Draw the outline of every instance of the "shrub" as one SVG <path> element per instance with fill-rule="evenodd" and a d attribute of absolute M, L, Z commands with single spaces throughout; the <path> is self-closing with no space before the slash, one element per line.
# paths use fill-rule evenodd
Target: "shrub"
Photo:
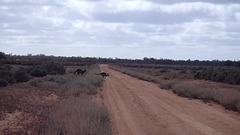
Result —
<path fill-rule="evenodd" d="M 53 75 L 57 75 L 59 73 L 56 71 L 52 71 L 48 74 Z"/>
<path fill-rule="evenodd" d="M 199 85 L 193 84 L 189 82 L 184 82 L 186 83 L 179 83 L 175 84 L 172 88 L 172 91 L 176 94 L 183 97 L 199 99 L 203 100 L 205 102 L 209 101 L 213 101 L 217 102 L 221 104 L 227 109 L 236 111 L 240 111 L 240 94 L 239 92 L 223 90 L 214 88 L 207 88 Z"/>
<path fill-rule="evenodd" d="M 0 78 L 0 87 L 4 87 L 8 85 L 8 82 L 4 79 Z"/>
<path fill-rule="evenodd" d="M 128 69 L 128 68 L 113 66 L 109 67 L 114 70 L 118 71 L 133 77 L 138 78 L 138 79 L 147 81 L 152 82 L 160 83 L 160 79 L 149 74 L 141 72 L 140 70 L 140 72 Z"/>
<path fill-rule="evenodd" d="M 40 88 L 44 90 L 55 90 L 60 88 L 60 86 L 62 86 L 70 80 L 67 80 L 67 77 L 59 75 L 48 75 L 42 78 L 36 78 L 30 81 L 30 85 L 34 87 Z"/>
<path fill-rule="evenodd" d="M 58 104 L 52 108 L 50 115 L 47 121 L 46 120 L 47 129 L 45 132 L 45 134 L 74 135 L 110 135 L 111 133 L 109 126 L 109 121 L 110 119 L 107 110 L 104 105 L 99 105 L 99 104 L 91 100 L 88 96 L 84 95 L 82 95 L 78 97 L 73 97 L 63 100 Z"/>
<path fill-rule="evenodd" d="M 0 59 L 6 59 L 7 58 L 5 53 L 1 52 L 0 53 Z"/>
<path fill-rule="evenodd" d="M 70 87 L 66 92 L 66 94 L 69 98 L 69 96 L 79 97 L 81 95 L 87 94 L 88 90 L 89 89 L 78 87 L 80 86 L 72 86 L 74 87 Z"/>
<path fill-rule="evenodd" d="M 187 74 L 187 71 L 186 70 L 182 70 L 178 72 L 181 74 Z"/>
<path fill-rule="evenodd" d="M 168 80 L 163 82 L 158 86 L 162 89 L 168 90 L 172 89 L 173 85 L 179 82 L 176 80 Z"/>
<path fill-rule="evenodd" d="M 34 69 L 30 72 L 30 76 L 31 75 L 35 77 L 43 77 L 47 75 L 47 71 L 43 69 L 36 68 Z"/>
<path fill-rule="evenodd" d="M 97 93 L 97 88 L 93 85 L 91 84 L 90 80 L 88 80 L 85 78 L 81 76 L 75 77 L 77 76 L 73 76 L 73 79 L 70 81 L 61 86 L 59 90 L 62 92 L 65 92 L 69 90 L 74 90 L 75 92 L 89 94 L 89 95 L 93 95 Z"/>
<path fill-rule="evenodd" d="M 44 69 L 47 70 L 48 74 L 54 75 L 58 74 L 63 75 L 61 74 L 65 74 L 66 70 L 64 66 L 62 64 L 51 61 L 52 62 L 45 63 L 43 66 Z"/>
<path fill-rule="evenodd" d="M 7 81 L 7 82 L 11 82 L 9 83 L 13 82 L 13 76 L 11 71 L 10 73 L 10 71 L 6 69 L 2 69 L 1 71 L 0 69 L 0 77 Z"/>
<path fill-rule="evenodd" d="M 46 75 L 48 76 L 44 77 L 44 80 L 49 81 L 55 82 L 59 84 L 60 85 L 62 85 L 68 81 L 74 79 L 74 77 L 73 76 L 69 76 L 63 75 L 65 76 L 57 75 Z"/>
<path fill-rule="evenodd" d="M 200 86 L 189 83 L 185 83 L 187 82 L 183 83 L 179 83 L 173 86 L 172 91 L 176 94 L 183 97 L 194 98 L 200 99 L 199 98 L 206 100 L 209 100 L 212 96 L 213 95 L 209 93 L 212 91 L 205 88 L 201 88 Z"/>
<path fill-rule="evenodd" d="M 166 69 L 162 69 L 158 72 L 163 73 L 169 72 L 170 71 Z"/>
<path fill-rule="evenodd" d="M 196 72 L 194 76 L 195 79 L 202 79 L 214 81 L 226 83 L 231 84 L 237 85 L 240 84 L 240 69 L 236 68 L 223 68 L 217 67 L 219 68 L 207 67 L 209 68 L 205 68 L 200 71 Z"/>
<path fill-rule="evenodd" d="M 20 68 L 14 72 L 14 78 L 16 81 L 17 82 L 25 82 L 30 80 L 30 77 L 26 70 L 24 68 Z"/>

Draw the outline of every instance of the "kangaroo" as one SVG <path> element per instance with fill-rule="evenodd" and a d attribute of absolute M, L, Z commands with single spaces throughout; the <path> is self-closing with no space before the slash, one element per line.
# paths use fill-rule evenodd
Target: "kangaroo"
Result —
<path fill-rule="evenodd" d="M 83 69 L 77 69 L 74 73 L 74 75 L 77 75 L 82 74 L 83 75 L 86 71 L 87 73 L 86 69 L 82 70 Z"/>
<path fill-rule="evenodd" d="M 100 72 L 102 73 L 94 73 L 97 75 L 101 75 L 103 78 L 109 76 L 109 74 L 105 72 Z"/>

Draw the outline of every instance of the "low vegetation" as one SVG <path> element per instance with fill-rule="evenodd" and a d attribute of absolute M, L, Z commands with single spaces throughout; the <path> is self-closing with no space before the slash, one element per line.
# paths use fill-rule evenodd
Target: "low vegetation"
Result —
<path fill-rule="evenodd" d="M 95 66 L 88 68 L 88 74 L 81 76 L 83 75 L 76 76 L 72 74 L 63 76 L 58 75 L 56 76 L 47 76 L 41 79 L 33 80 L 30 85 L 46 90 L 53 89 L 58 93 L 62 94 L 65 98 L 55 105 L 49 110 L 49 114 L 45 122 L 45 128 L 41 130 L 41 134 L 60 134 L 64 135 L 71 134 L 86 134 L 93 135 L 97 134 L 104 135 L 111 135 L 109 124 L 109 118 L 108 113 L 104 105 L 96 103 L 96 101 L 91 100 L 88 95 L 96 95 L 98 87 L 102 86 L 102 78 L 94 74 L 95 72 L 99 72 L 99 68 Z"/>
<path fill-rule="evenodd" d="M 78 134 L 84 134 L 93 135 L 97 134 L 102 135 L 110 135 L 111 133 L 109 122 L 109 116 L 105 106 L 91 99 L 90 95 L 94 95 L 97 93 L 97 89 L 102 86 L 103 78 L 94 74 L 101 71 L 97 66 L 88 66 L 86 74 L 77 76 L 72 74 L 58 75 L 49 75 L 39 78 L 31 79 L 29 82 L 16 84 L 1 89 L 0 92 L 0 117 L 3 121 L 8 113 L 13 114 L 20 112 L 22 121 L 14 126 L 22 126 L 18 128 L 11 126 L 6 126 L 4 130 L 0 134 L 37 134 L 48 135 L 57 134 L 61 135 Z M 68 67 L 66 68 L 74 70 L 75 67 Z"/>
<path fill-rule="evenodd" d="M 91 97 L 97 93 L 97 91 L 102 85 L 103 78 L 94 74 L 100 72 L 98 66 L 93 66 L 97 63 L 112 63 L 121 65 L 119 66 L 112 66 L 112 68 L 142 80 L 158 83 L 160 88 L 171 90 L 178 95 L 192 99 L 194 98 L 201 99 L 205 102 L 214 101 L 222 104 L 225 108 L 237 111 L 240 111 L 239 92 L 239 88 L 235 91 L 214 87 L 203 86 L 193 82 L 194 79 L 208 80 L 226 83 L 233 84 L 237 87 L 239 86 L 239 73 L 240 61 L 220 61 L 216 60 L 212 61 L 177 61 L 166 59 L 161 59 L 145 58 L 141 60 L 116 59 L 71 57 L 62 57 L 46 56 L 42 54 L 38 55 L 34 55 L 28 54 L 27 56 L 7 55 L 4 53 L 0 52 L 0 118 L 1 124 L 0 129 L 3 129 L 0 134 L 42 134 L 46 135 L 53 134 L 66 135 L 68 134 L 107 135 L 111 134 L 109 124 L 109 117 L 105 106 L 94 101 Z M 72 74 L 77 68 L 86 69 L 87 73 L 77 76 Z M 14 121 L 1 122 L 12 117 Z M 98 97 L 104 99 L 103 94 Z"/>
<path fill-rule="evenodd" d="M 142 80 L 153 82 L 160 83 L 160 79 L 150 74 L 146 73 L 140 71 L 125 67 L 111 66 L 110 67 L 110 68 L 123 73 L 128 75 L 139 79 Z"/>
<path fill-rule="evenodd" d="M 34 66 L 29 66 L 11 65 L 5 64 L 0 66 L 0 78 L 2 81 L 0 82 L 4 83 L 1 85 L 0 83 L 0 87 L 4 87 L 8 85 L 8 84 L 12 84 L 22 82 L 26 82 L 30 80 L 31 78 L 36 77 L 43 77 L 47 75 L 61 75 L 65 74 L 66 70 L 64 66 L 58 63 L 52 62 L 48 62 L 40 65 Z M 5 83 L 6 82 L 8 83 Z"/>
<path fill-rule="evenodd" d="M 204 102 L 213 101 L 214 101 L 221 104 L 227 109 L 231 110 L 238 111 L 240 112 L 240 92 L 236 91 L 232 91 L 223 89 L 218 89 L 215 87 L 208 87 L 197 84 L 192 83 L 194 82 L 175 81 L 177 80 L 173 81 L 166 81 L 160 85 L 160 88 L 168 90 L 171 90 L 176 94 L 180 96 L 189 98 L 190 99 L 200 99 L 204 101 Z"/>
<path fill-rule="evenodd" d="M 232 68 L 214 67 L 206 67 L 196 73 L 194 76 L 195 79 L 200 79 L 209 80 L 213 81 L 226 83 L 230 84 L 239 85 L 240 83 L 240 68 Z"/>
<path fill-rule="evenodd" d="M 46 134 L 51 135 L 55 134 L 62 135 L 109 135 L 111 134 L 109 127 L 109 118 L 107 110 L 103 105 L 98 104 L 91 100 L 88 96 L 84 95 L 79 95 L 81 96 L 65 99 L 63 100 L 53 107 L 47 121 L 46 120 L 46 125 L 48 125 L 47 129 L 48 130 L 43 133 Z"/>
<path fill-rule="evenodd" d="M 139 67 L 139 65 L 130 65 L 124 66 L 111 66 L 112 69 L 119 71 L 123 73 L 143 80 L 152 82 L 159 83 L 159 87 L 162 89 L 171 90 L 176 94 L 180 96 L 189 98 L 190 99 L 200 99 L 205 102 L 212 101 L 219 103 L 228 109 L 240 112 L 240 90 L 238 86 L 236 86 L 240 76 L 238 73 L 240 69 L 234 68 L 229 68 L 224 69 L 223 67 L 192 67 L 174 66 L 170 67 L 169 66 L 153 65 L 152 66 L 148 65 L 144 68 L 144 64 Z M 224 88 L 215 86 L 210 84 L 206 85 L 196 83 L 193 81 L 199 77 L 202 77 L 198 79 L 212 80 L 214 78 L 222 77 L 223 82 L 234 84 L 236 84 L 228 87 L 236 88 L 231 90 Z M 219 81 L 218 79 L 214 81 Z"/>

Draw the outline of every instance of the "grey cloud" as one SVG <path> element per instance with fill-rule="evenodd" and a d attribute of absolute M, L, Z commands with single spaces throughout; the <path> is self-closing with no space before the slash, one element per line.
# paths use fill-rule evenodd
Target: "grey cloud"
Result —
<path fill-rule="evenodd" d="M 15 7 L 16 5 L 16 7 L 23 6 L 37 6 L 35 5 L 44 6 L 63 6 L 63 0 L 42 0 L 38 1 L 32 0 L 12 0 L 10 1 L 6 0 L 2 0 L 1 2 L 0 0 L 0 5 L 3 6 L 11 6 Z"/>
<path fill-rule="evenodd" d="M 79 20 L 89 20 L 89 18 L 82 14 L 78 12 L 69 10 L 69 12 L 63 14 L 62 17 L 63 17 L 68 20 L 74 21 Z"/>
<path fill-rule="evenodd" d="M 156 3 L 165 4 L 172 4 L 184 2 L 202 2 L 213 3 L 218 4 L 233 3 L 240 3 L 240 1 L 238 0 L 146 0 L 148 1 Z"/>
<path fill-rule="evenodd" d="M 129 12 L 111 13 L 103 13 L 95 14 L 94 17 L 97 20 L 104 22 L 109 22 L 114 23 L 112 22 L 125 23 L 139 23 L 156 24 L 165 24 L 182 23 L 187 21 L 191 21 L 192 18 L 187 17 L 183 17 L 176 14 L 166 14 L 166 13 L 150 11 L 151 12 L 138 11 L 134 11 L 136 12 Z"/>
<path fill-rule="evenodd" d="M 8 13 L 0 13 L 0 19 L 1 17 L 0 22 L 1 23 L 11 23 L 20 22 L 24 20 L 22 17 L 16 16 L 12 14 Z"/>

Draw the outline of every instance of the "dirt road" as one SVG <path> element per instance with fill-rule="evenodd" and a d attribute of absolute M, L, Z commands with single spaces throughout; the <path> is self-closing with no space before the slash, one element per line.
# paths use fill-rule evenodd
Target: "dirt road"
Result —
<path fill-rule="evenodd" d="M 236 135 L 240 133 L 240 117 L 239 113 L 226 110 L 219 105 L 212 103 L 204 103 L 198 100 L 190 100 L 177 96 L 170 91 L 162 90 L 156 84 L 139 80 L 110 69 L 107 65 L 100 65 L 102 71 L 108 72 L 111 75 L 105 79 L 104 86 L 104 100 L 110 113 L 112 126 L 114 134 L 125 135 L 163 135 L 167 134 L 180 135 L 198 135 L 202 134 L 211 135 Z"/>

